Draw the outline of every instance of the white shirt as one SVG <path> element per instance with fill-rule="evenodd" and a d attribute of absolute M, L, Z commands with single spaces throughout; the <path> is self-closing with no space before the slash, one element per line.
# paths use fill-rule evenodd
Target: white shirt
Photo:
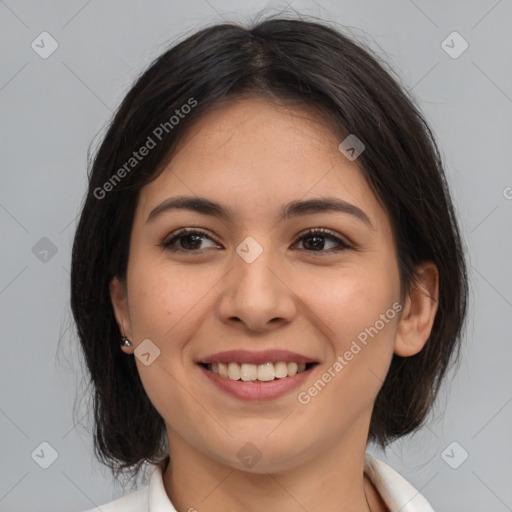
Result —
<path fill-rule="evenodd" d="M 364 465 L 364 472 L 372 482 L 388 508 L 393 512 L 435 512 L 424 497 L 408 482 L 397 472 L 384 462 L 368 454 L 365 454 Z M 98 508 L 90 509 L 85 512 L 177 512 L 167 495 L 163 484 L 161 464 L 152 471 L 148 485 Z M 192 505 L 189 510 L 194 510 Z"/>

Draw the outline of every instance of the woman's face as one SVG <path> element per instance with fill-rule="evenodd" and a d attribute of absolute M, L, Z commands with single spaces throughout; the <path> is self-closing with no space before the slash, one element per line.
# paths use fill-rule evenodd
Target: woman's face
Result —
<path fill-rule="evenodd" d="M 314 460 L 320 454 L 334 453 L 343 446 L 364 447 L 373 404 L 399 340 L 400 283 L 394 241 L 388 216 L 372 192 L 357 165 L 338 150 L 341 141 L 312 114 L 278 107 L 259 98 L 234 101 L 205 115 L 189 130 L 176 155 L 158 178 L 141 190 L 132 230 L 127 275 L 127 296 L 117 280 L 112 283 L 112 296 L 120 328 L 136 348 L 135 359 L 147 395 L 166 423 L 170 449 L 182 447 L 226 465 L 255 472 L 276 471 Z M 182 196 L 215 204 L 215 208 L 171 208 L 169 201 Z M 339 209 L 315 207 L 311 201 L 338 201 Z M 307 230 L 328 230 L 328 234 L 307 234 Z M 194 231 L 173 239 L 180 229 Z"/>

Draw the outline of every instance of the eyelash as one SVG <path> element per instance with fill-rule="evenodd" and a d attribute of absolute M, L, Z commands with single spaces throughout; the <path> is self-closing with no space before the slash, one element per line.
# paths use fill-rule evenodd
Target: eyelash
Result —
<path fill-rule="evenodd" d="M 303 249 L 307 252 L 320 255 L 323 254 L 337 252 L 354 248 L 346 242 L 335 235 L 334 232 L 324 228 L 311 228 L 304 233 L 294 242 L 294 246 L 298 242 L 304 239 L 320 235 L 324 238 L 338 243 L 339 247 L 335 249 L 314 251 Z M 193 250 L 179 249 L 173 246 L 179 239 L 187 235 L 201 235 L 217 243 L 214 239 L 205 233 L 196 229 L 182 228 L 169 239 L 163 241 L 160 245 L 163 249 L 171 252 L 192 253 L 202 253 L 205 249 Z"/>

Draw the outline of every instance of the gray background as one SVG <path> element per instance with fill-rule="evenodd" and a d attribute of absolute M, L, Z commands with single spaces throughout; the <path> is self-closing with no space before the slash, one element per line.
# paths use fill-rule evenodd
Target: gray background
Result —
<path fill-rule="evenodd" d="M 6 1 L 0 1 L 2 158 L 0 200 L 1 252 L 0 292 L 2 356 L 0 360 L 0 511 L 81 511 L 121 496 L 132 488 L 114 487 L 107 470 L 94 460 L 86 413 L 91 404 L 82 398 L 85 387 L 77 344 L 70 328 L 69 289 L 70 249 L 80 203 L 85 192 L 87 149 L 92 140 L 94 150 L 103 129 L 135 77 L 168 43 L 209 23 L 224 19 L 245 21 L 268 4 L 280 10 L 287 5 L 224 0 L 151 1 Z M 512 135 L 512 0 L 443 1 L 395 0 L 388 2 L 350 0 L 321 2 L 293 1 L 291 8 L 351 27 L 351 32 L 388 60 L 415 94 L 440 143 L 469 253 L 472 291 L 470 314 L 462 364 L 446 386 L 428 425 L 415 435 L 393 445 L 386 453 L 370 450 L 391 464 L 427 496 L 436 511 L 512 511 L 512 422 L 511 349 L 512 277 L 510 269 L 512 210 L 512 176 L 510 158 Z M 30 45 L 45 30 L 58 42 L 58 49 L 44 60 Z M 470 44 L 462 55 L 452 59 L 441 43 L 455 30 Z M 52 452 L 39 445 L 47 441 L 59 455 L 49 468 L 39 467 Z M 454 41 L 452 52 L 461 49 L 460 41 Z"/>

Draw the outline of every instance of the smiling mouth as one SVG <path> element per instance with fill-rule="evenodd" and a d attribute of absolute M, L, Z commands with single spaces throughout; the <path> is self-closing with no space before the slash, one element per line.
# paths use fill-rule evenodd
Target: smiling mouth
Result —
<path fill-rule="evenodd" d="M 279 362 L 268 362 L 261 364 L 255 364 L 231 362 L 227 363 L 214 363 L 210 364 L 204 363 L 199 363 L 201 366 L 222 378 L 231 380 L 258 383 L 263 382 L 268 382 L 294 376 L 308 370 L 318 363 L 302 363 L 278 361 Z"/>

